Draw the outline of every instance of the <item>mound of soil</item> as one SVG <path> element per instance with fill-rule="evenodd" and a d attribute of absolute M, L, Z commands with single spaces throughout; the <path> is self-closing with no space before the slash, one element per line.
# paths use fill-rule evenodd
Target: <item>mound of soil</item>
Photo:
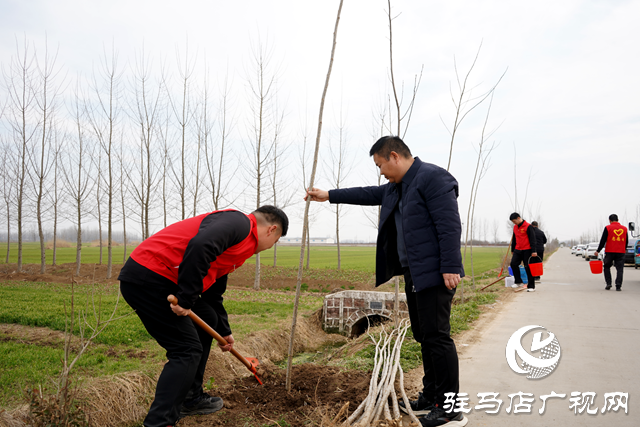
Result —
<path fill-rule="evenodd" d="M 265 385 L 261 385 L 252 377 L 240 378 L 217 393 L 225 402 L 223 410 L 213 414 L 183 418 L 178 424 L 179 427 L 198 426 L 243 426 L 248 418 L 260 425 L 288 425 L 292 427 L 300 427 L 308 425 L 310 420 L 317 422 L 323 417 L 332 418 L 337 414 L 346 402 L 350 402 L 349 411 L 353 411 L 364 399 L 368 393 L 370 374 L 358 371 L 342 371 L 338 368 L 309 364 L 303 364 L 292 367 L 291 390 L 288 394 L 286 388 L 286 370 L 275 368 L 260 370 L 258 375 Z"/>

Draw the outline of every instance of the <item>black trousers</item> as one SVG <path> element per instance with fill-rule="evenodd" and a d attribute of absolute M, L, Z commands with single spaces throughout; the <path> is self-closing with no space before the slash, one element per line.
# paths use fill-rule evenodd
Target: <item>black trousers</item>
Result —
<path fill-rule="evenodd" d="M 195 324 L 186 316 L 178 316 L 172 312 L 167 296 L 178 292 L 178 286 L 142 285 L 121 281 L 120 287 L 122 295 L 129 305 L 134 309 L 149 333 L 165 350 L 168 361 L 165 365 L 158 380 L 154 400 L 144 421 L 144 427 L 165 427 L 174 425 L 178 419 L 180 408 L 186 397 L 196 397 L 202 394 L 203 377 L 213 338 Z M 215 329 L 218 322 L 217 314 L 202 295 L 191 310 Z"/>
<path fill-rule="evenodd" d="M 529 258 L 531 257 L 532 251 L 531 249 L 527 250 L 517 250 L 517 249 L 513 251 L 511 262 L 510 265 L 512 269 L 515 283 L 518 284 L 523 284 L 519 266 L 522 262 L 524 265 L 528 280 L 527 288 L 535 289 L 535 280 L 531 273 L 529 266 Z"/>
<path fill-rule="evenodd" d="M 445 400 L 445 393 L 452 392 L 457 394 L 459 390 L 459 367 L 456 346 L 450 335 L 450 323 L 451 303 L 456 289 L 448 290 L 444 284 L 428 288 L 418 292 L 413 291 L 413 281 L 408 268 L 404 268 L 405 288 L 410 319 L 414 339 L 421 344 L 424 374 L 423 379 L 423 393 L 425 398 L 436 402 L 441 408 Z"/>
<path fill-rule="evenodd" d="M 617 273 L 616 276 L 615 284 L 617 288 L 622 286 L 623 279 L 624 265 L 624 253 L 612 253 L 606 252 L 604 258 L 603 267 L 605 282 L 609 287 L 612 283 L 611 266 L 614 265 Z"/>

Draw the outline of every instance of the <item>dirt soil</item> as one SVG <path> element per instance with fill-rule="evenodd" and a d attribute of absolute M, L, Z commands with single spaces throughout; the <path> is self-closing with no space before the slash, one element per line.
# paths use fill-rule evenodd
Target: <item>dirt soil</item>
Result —
<path fill-rule="evenodd" d="M 113 264 L 111 279 L 106 278 L 107 268 L 106 264 L 99 265 L 95 264 L 82 264 L 80 274 L 75 277 L 76 263 L 67 263 L 54 266 L 48 265 L 44 274 L 40 274 L 40 264 L 23 264 L 23 272 L 17 272 L 17 264 L 0 264 L 0 280 L 60 283 L 71 283 L 72 277 L 80 284 L 102 283 L 109 284 L 118 284 L 117 278 L 123 264 Z M 284 290 L 295 290 L 297 277 L 291 274 L 290 268 L 262 265 L 261 289 Z M 303 276 L 303 282 L 307 284 L 309 289 L 327 289 L 327 291 L 348 289 L 359 290 L 375 290 L 372 276 L 371 280 L 362 280 L 359 276 L 351 280 L 330 279 L 331 289 L 326 288 L 328 280 L 320 274 L 315 277 Z M 255 275 L 255 264 L 246 264 L 230 274 L 228 283 L 230 287 L 253 287 Z"/>
<path fill-rule="evenodd" d="M 251 425 L 287 425 L 293 427 L 309 425 L 311 419 L 315 422 L 322 417 L 333 419 L 346 402 L 350 402 L 349 408 L 352 412 L 366 396 L 368 391 L 370 375 L 359 371 L 341 372 L 338 368 L 309 364 L 303 364 L 292 367 L 291 392 L 287 393 L 285 371 L 281 369 L 269 370 L 259 370 L 259 377 L 265 385 L 261 385 L 252 377 L 240 378 L 223 390 L 210 392 L 221 397 L 225 403 L 222 410 L 214 414 L 188 417 L 180 420 L 177 427 L 196 426 L 243 426 L 248 420 L 252 420 Z"/>

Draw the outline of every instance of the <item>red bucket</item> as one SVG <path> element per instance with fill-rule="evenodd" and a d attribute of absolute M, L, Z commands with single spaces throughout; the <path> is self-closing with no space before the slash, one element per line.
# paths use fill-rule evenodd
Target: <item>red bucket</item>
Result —
<path fill-rule="evenodd" d="M 534 277 L 538 277 L 543 275 L 543 265 L 542 261 L 540 257 L 536 257 L 541 261 L 533 263 L 530 262 L 531 258 L 530 256 L 529 262 L 529 266 L 531 274 Z"/>
<path fill-rule="evenodd" d="M 592 273 L 595 274 L 601 274 L 603 271 L 603 264 L 602 260 L 593 260 L 588 262 Z"/>

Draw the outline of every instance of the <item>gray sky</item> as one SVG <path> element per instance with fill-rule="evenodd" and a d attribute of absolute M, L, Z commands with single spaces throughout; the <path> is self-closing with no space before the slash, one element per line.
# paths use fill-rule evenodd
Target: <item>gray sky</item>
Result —
<path fill-rule="evenodd" d="M 507 218 L 516 206 L 527 220 L 540 220 L 544 230 L 561 239 L 578 238 L 583 232 L 599 233 L 609 213 L 618 213 L 623 223 L 639 219 L 640 193 L 636 182 L 640 171 L 640 24 L 640 1 L 541 1 L 532 3 L 492 0 L 479 2 L 394 0 L 394 66 L 397 81 L 405 84 L 405 98 L 422 66 L 424 71 L 406 141 L 415 156 L 447 168 L 450 136 L 445 126 L 452 127 L 455 111 L 449 95 L 450 84 L 456 94 L 454 58 L 462 78 L 469 68 L 481 42 L 483 47 L 468 83 L 478 95 L 489 89 L 508 68 L 496 90 L 487 128 L 499 128 L 488 141 L 496 143 L 486 175 L 481 181 L 475 218 L 488 224 L 500 221 L 501 238 L 507 239 Z M 305 119 L 310 137 L 315 135 L 318 106 L 328 62 L 337 1 L 179 1 L 0 1 L 0 63 L 6 64 L 15 52 L 15 40 L 24 36 L 43 49 L 45 33 L 50 47 L 59 46 L 58 62 L 68 75 L 89 74 L 105 48 L 115 47 L 123 64 L 130 63 L 141 46 L 157 63 L 174 63 L 177 48 L 183 53 L 186 43 L 199 61 L 207 60 L 215 77 L 230 71 L 240 110 L 245 96 L 247 70 L 257 39 L 270 46 L 273 60 L 279 71 L 279 99 L 286 113 L 287 139 L 298 145 Z M 386 0 L 345 0 L 340 26 L 334 69 L 327 99 L 323 145 L 335 135 L 340 107 L 344 110 L 354 166 L 347 185 L 374 185 L 375 174 L 367 152 L 374 139 L 375 121 L 390 90 Z M 471 112 L 460 127 L 454 147 L 451 171 L 460 183 L 460 214 L 465 222 L 479 141 L 488 103 Z M 376 231 L 363 220 L 361 208 L 349 209 L 342 238 L 374 239 Z M 313 236 L 333 236 L 333 217 L 328 210 L 319 209 Z M 301 235 L 301 225 L 295 213 L 290 236 Z M 298 156 L 296 150 L 290 157 L 290 173 L 295 173 Z M 321 170 L 317 186 L 327 189 L 326 171 Z M 240 130 L 238 140 L 247 137 Z"/>

